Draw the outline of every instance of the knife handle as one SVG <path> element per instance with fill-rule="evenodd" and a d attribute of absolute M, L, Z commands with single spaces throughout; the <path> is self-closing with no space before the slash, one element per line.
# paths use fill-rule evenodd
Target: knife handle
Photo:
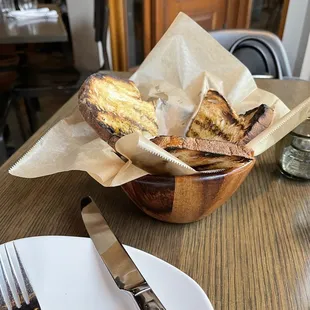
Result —
<path fill-rule="evenodd" d="M 148 284 L 147 283 L 133 289 L 132 293 L 138 305 L 141 310 L 166 310 L 166 309 L 162 304 L 151 288 L 150 288 Z"/>

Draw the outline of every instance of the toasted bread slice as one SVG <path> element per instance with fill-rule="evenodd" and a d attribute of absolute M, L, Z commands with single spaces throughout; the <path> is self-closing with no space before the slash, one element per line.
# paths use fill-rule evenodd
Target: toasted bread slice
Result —
<path fill-rule="evenodd" d="M 240 142 L 244 144 L 246 144 L 267 128 L 269 127 L 273 119 L 274 113 L 273 109 L 269 108 L 267 105 L 263 104 L 258 107 L 248 111 L 243 115 L 240 115 L 240 118 L 243 125 L 244 131 L 244 135 L 241 141 Z"/>
<path fill-rule="evenodd" d="M 151 141 L 164 149 L 198 171 L 207 170 L 227 169 L 239 167 L 253 158 L 253 151 L 243 146 L 231 142 L 187 137 L 167 136 L 159 136 L 152 139 Z"/>
<path fill-rule="evenodd" d="M 142 100 L 139 91 L 133 82 L 129 80 L 125 80 L 110 76 L 97 73 L 92 75 L 85 81 L 80 90 L 79 95 L 79 108 L 81 113 L 88 124 L 97 132 L 100 137 L 114 147 L 115 143 L 120 137 L 134 132 L 138 132 L 148 137 L 152 137 L 158 135 L 158 128 L 156 120 L 155 107 L 152 102 L 147 102 Z"/>
<path fill-rule="evenodd" d="M 186 135 L 189 137 L 208 139 L 213 138 L 217 140 L 225 141 L 236 142 L 242 139 L 243 132 L 242 131 L 242 126 L 240 123 L 239 117 L 222 96 L 217 91 L 209 90 L 202 102 L 199 110 L 192 122 Z"/>
<path fill-rule="evenodd" d="M 208 139 L 210 138 L 222 141 L 229 141 L 235 143 L 239 143 L 246 144 L 270 125 L 273 118 L 273 110 L 265 105 L 260 106 L 247 112 L 243 115 L 237 115 L 224 98 L 217 91 L 209 90 L 202 102 L 199 110 L 192 122 L 186 135 L 187 136 Z"/>

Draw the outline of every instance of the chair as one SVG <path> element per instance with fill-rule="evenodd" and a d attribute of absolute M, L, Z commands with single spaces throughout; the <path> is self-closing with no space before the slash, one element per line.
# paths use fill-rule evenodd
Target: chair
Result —
<path fill-rule="evenodd" d="M 15 103 L 14 97 L 12 91 L 12 86 L 15 82 L 17 77 L 17 72 L 19 60 L 19 56 L 14 53 L 6 55 L 0 55 L 0 166 L 14 151 L 16 147 L 10 146 L 9 147 L 7 143 L 10 138 L 10 128 L 8 127 L 7 120 L 9 112 L 12 107 L 17 107 Z M 25 139 L 25 132 L 23 131 L 22 120 L 19 112 L 16 108 L 16 115 L 18 123 L 22 138 Z"/>
<path fill-rule="evenodd" d="M 234 43 L 243 38 L 248 37 L 254 37 L 264 41 L 274 50 L 277 57 L 279 61 L 283 76 L 284 79 L 288 79 L 293 78 L 292 73 L 286 52 L 282 43 L 280 39 L 274 34 L 270 32 L 266 31 L 245 29 L 234 29 L 230 30 L 223 30 L 213 31 L 209 33 L 224 47 L 229 51 L 234 44 Z M 249 50 L 249 58 L 250 56 L 250 52 Z M 238 55 L 234 55 L 238 58 Z"/>
<path fill-rule="evenodd" d="M 47 95 L 57 96 L 65 94 L 72 95 L 77 91 L 84 80 L 84 76 L 80 75 L 77 71 L 65 72 L 65 70 L 61 70 L 33 72 L 26 69 L 20 73 L 19 83 L 13 88 L 13 93 L 16 98 L 16 103 L 22 98 L 24 101 L 30 127 L 31 133 L 33 133 L 38 129 L 39 125 L 37 114 L 40 110 L 39 97 Z"/>
<path fill-rule="evenodd" d="M 1 92 L 0 95 L 0 166 L 7 158 L 8 157 L 6 144 L 5 141 L 5 136 L 6 122 L 9 111 L 11 106 L 12 100 L 12 98 L 9 92 Z"/>

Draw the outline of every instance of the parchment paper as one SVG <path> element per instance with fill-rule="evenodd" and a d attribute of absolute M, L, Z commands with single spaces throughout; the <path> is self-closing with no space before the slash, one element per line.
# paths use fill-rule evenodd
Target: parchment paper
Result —
<path fill-rule="evenodd" d="M 159 134 L 173 135 L 183 135 L 188 127 L 191 120 L 199 108 L 203 96 L 209 88 L 215 89 L 225 97 L 237 113 L 242 113 L 263 103 L 274 108 L 275 112 L 273 124 L 279 121 L 289 110 L 282 101 L 274 95 L 257 88 L 254 80 L 247 68 L 226 50 L 196 23 L 184 14 L 180 13 L 162 38 L 147 57 L 138 70 L 131 78 L 137 85 L 144 99 L 157 98 L 159 102 L 156 112 L 159 128 Z M 76 110 L 74 114 L 55 125 L 39 142 L 33 149 L 29 152 L 10 170 L 11 174 L 21 177 L 32 178 L 70 170 L 82 170 L 87 172 L 100 183 L 105 186 L 117 186 L 147 174 L 147 171 L 143 170 L 132 164 L 130 158 L 126 163 L 118 157 L 110 146 L 99 138 Z M 134 154 L 133 147 L 127 143 L 129 137 L 123 137 L 118 142 L 119 149 L 127 150 L 127 154 Z M 160 155 L 165 158 L 164 150 Z M 260 153 L 266 150 L 260 147 Z M 143 150 L 139 150 L 140 158 Z"/>

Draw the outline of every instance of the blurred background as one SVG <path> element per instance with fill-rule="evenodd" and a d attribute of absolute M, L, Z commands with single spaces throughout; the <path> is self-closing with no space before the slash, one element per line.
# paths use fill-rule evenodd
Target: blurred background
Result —
<path fill-rule="evenodd" d="M 237 55 L 257 78 L 289 78 L 310 80 L 310 18 L 310 0 L 143 0 L 19 0 L 0 0 L 0 164 L 17 149 L 75 93 L 88 75 L 99 70 L 129 71 L 134 72 L 165 32 L 179 12 L 183 11 L 214 36 L 223 46 Z M 252 42 L 245 45 L 243 37 Z M 280 72 L 277 66 L 282 67 Z"/>

